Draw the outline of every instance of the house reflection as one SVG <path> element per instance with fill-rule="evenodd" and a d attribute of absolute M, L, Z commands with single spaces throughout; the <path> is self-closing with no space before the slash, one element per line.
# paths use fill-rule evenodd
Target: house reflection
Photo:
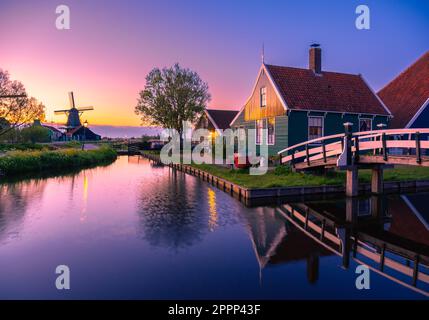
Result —
<path fill-rule="evenodd" d="M 429 249 L 428 208 L 424 206 L 424 200 L 428 195 L 415 195 L 387 197 L 350 198 L 336 200 L 283 204 L 275 210 L 289 223 L 294 225 L 302 235 L 312 240 L 330 252 L 342 258 L 342 268 L 348 268 L 351 260 L 359 264 L 365 264 L 374 272 L 403 286 L 429 297 Z M 296 246 L 300 248 L 304 241 L 300 239 Z M 293 250 L 294 246 L 290 245 L 284 251 Z M 313 268 L 317 271 L 317 262 L 313 262 Z M 317 277 L 317 273 L 312 274 L 309 268 L 308 274 Z M 279 245 L 277 251 L 281 252 Z"/>
<path fill-rule="evenodd" d="M 260 270 L 260 281 L 262 281 L 262 274 L 264 269 L 270 265 L 275 265 L 302 261 L 306 261 L 308 282 L 313 283 L 317 282 L 319 275 L 319 257 L 324 256 L 333 255 L 330 251 L 325 249 L 312 239 L 308 237 L 299 230 L 292 224 L 283 218 L 277 213 L 275 208 L 261 207 L 251 211 L 244 211 L 243 216 L 245 219 L 248 232 Z"/>
<path fill-rule="evenodd" d="M 302 261 L 306 261 L 308 283 L 316 283 L 319 278 L 319 262 L 322 257 L 336 255 L 342 259 L 342 267 L 348 269 L 352 260 L 358 264 L 365 264 L 374 272 L 401 285 L 429 297 L 429 209 L 426 205 L 427 193 L 387 197 L 369 197 L 286 203 L 282 204 L 275 208 L 261 207 L 243 213 L 246 221 L 249 235 L 261 273 L 267 266 Z"/>
<path fill-rule="evenodd" d="M 392 217 L 392 221 L 386 230 L 397 236 L 402 237 L 429 247 L 429 208 L 427 204 L 427 199 L 428 195 L 414 194 L 402 195 L 399 197 L 392 197 L 389 201 L 389 212 Z"/>

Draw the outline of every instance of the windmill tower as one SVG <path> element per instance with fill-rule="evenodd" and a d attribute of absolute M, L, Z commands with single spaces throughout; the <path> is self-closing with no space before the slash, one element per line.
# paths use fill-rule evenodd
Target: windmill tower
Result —
<path fill-rule="evenodd" d="M 57 115 L 60 114 L 66 114 L 67 116 L 67 122 L 65 127 L 63 128 L 68 131 L 79 127 L 83 125 L 82 124 L 80 118 L 83 112 L 88 111 L 94 110 L 93 106 L 76 108 L 75 103 L 74 96 L 73 92 L 69 92 L 69 95 L 70 109 L 57 110 L 53 112 Z"/>

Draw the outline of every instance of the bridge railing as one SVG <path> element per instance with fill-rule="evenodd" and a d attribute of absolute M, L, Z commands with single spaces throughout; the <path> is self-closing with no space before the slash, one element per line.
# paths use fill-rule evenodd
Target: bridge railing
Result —
<path fill-rule="evenodd" d="M 429 135 L 429 129 L 420 128 L 418 129 L 392 129 L 358 132 L 351 134 L 352 146 L 352 151 L 357 158 L 362 151 L 373 151 L 383 155 L 385 161 L 387 159 L 390 149 L 405 149 L 410 156 L 414 149 L 417 163 L 421 162 L 422 149 L 429 149 L 429 141 L 421 139 L 422 135 Z M 284 149 L 278 152 L 281 157 L 281 163 L 285 164 L 289 163 L 293 165 L 302 162 L 306 162 L 309 167 L 312 161 L 321 160 L 326 163 L 329 158 L 336 157 L 343 153 L 344 145 L 344 140 L 347 134 L 343 133 L 318 138 L 300 143 Z"/>
<path fill-rule="evenodd" d="M 429 291 L 417 287 L 417 281 L 425 284 L 429 284 L 429 275 L 427 262 L 419 261 L 419 257 L 423 255 L 418 251 L 412 251 L 407 248 L 403 248 L 397 243 L 391 243 L 387 240 L 381 237 L 378 238 L 360 230 L 357 221 L 354 222 L 355 233 L 351 233 L 345 238 L 341 238 L 339 230 L 346 228 L 351 228 L 350 222 L 345 222 L 334 221 L 328 216 L 329 212 L 317 212 L 313 210 L 305 204 L 285 204 L 275 210 L 279 214 L 290 222 L 298 229 L 310 238 L 326 249 L 343 258 L 343 263 L 348 261 L 347 256 L 352 255 L 353 260 L 362 265 L 366 265 L 373 271 L 403 286 L 426 296 L 429 296 Z M 345 244 L 348 240 L 352 241 L 349 245 Z M 413 279 L 410 284 L 407 279 Z M 411 260 L 414 266 L 409 265 Z"/>

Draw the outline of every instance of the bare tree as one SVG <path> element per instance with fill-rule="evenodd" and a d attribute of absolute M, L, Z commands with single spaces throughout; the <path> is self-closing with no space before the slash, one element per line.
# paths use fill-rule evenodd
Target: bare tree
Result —
<path fill-rule="evenodd" d="M 6 133 L 27 123 L 31 122 L 35 119 L 43 119 L 45 114 L 45 106 L 34 98 L 28 98 L 24 86 L 21 82 L 11 80 L 8 72 L 0 69 L 0 119 L 8 124 L 5 126 L 0 126 L 0 136 Z"/>

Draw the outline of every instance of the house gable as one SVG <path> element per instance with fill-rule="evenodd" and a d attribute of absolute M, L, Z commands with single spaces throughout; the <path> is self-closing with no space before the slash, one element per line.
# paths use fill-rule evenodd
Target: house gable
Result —
<path fill-rule="evenodd" d="M 425 105 L 429 98 L 429 50 L 415 62 L 384 87 L 384 88 L 377 93 L 391 111 L 393 115 L 391 126 L 393 128 L 408 128 L 414 126 L 414 122 L 425 109 Z"/>
<path fill-rule="evenodd" d="M 271 76 L 265 64 L 262 64 L 260 69 L 250 96 L 244 105 L 231 122 L 230 125 L 233 126 L 242 121 L 252 121 L 269 117 L 284 115 L 287 108 L 286 104 Z M 260 91 L 262 87 L 266 87 L 266 106 L 261 108 L 260 97 Z"/>
<path fill-rule="evenodd" d="M 276 92 L 275 84 L 270 80 L 270 76 L 267 71 L 265 67 L 263 67 L 260 72 L 258 76 L 256 84 L 254 87 L 251 95 L 244 107 L 244 117 L 245 121 L 248 121 L 284 115 L 285 111 L 285 107 L 283 103 Z M 266 87 L 266 106 L 261 108 L 261 103 L 260 98 L 261 88 Z"/>

